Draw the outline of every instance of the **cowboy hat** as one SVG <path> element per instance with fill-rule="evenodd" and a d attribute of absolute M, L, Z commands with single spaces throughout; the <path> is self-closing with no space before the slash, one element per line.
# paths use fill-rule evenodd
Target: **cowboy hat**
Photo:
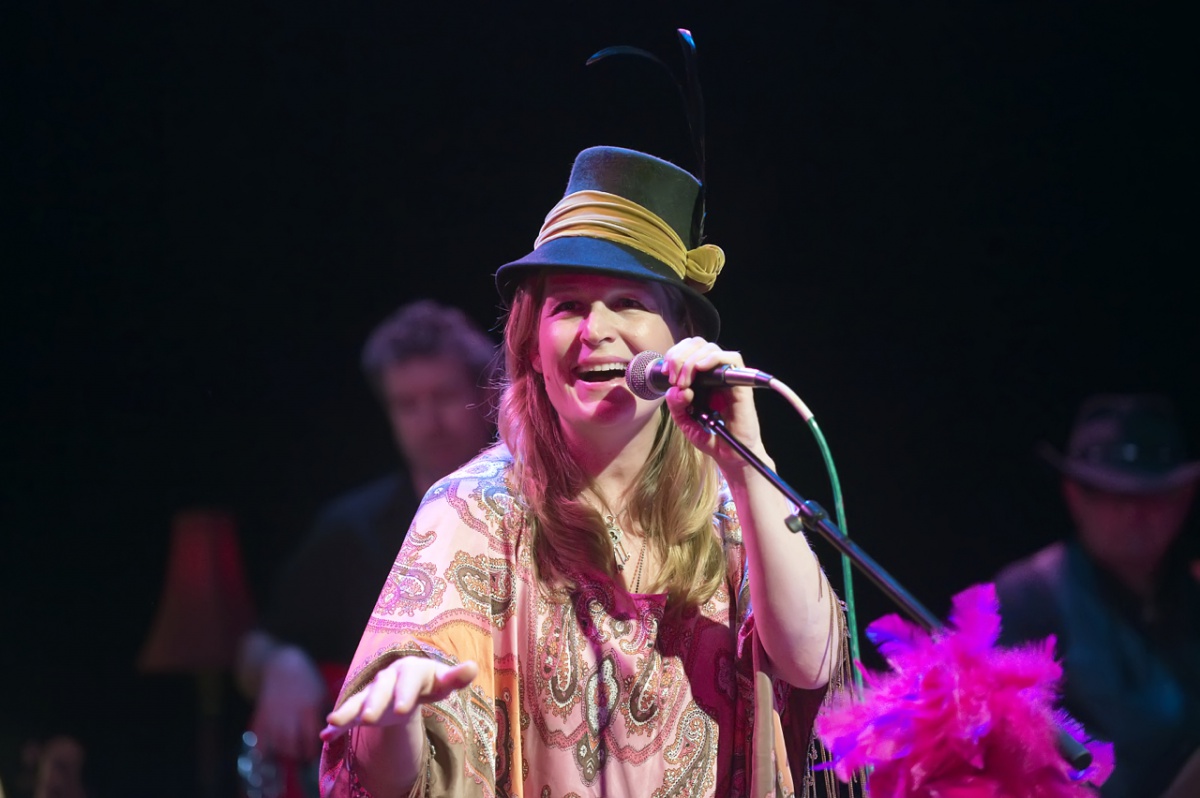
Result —
<path fill-rule="evenodd" d="M 1065 452 L 1060 452 L 1044 442 L 1038 446 L 1038 453 L 1063 475 L 1090 487 L 1112 492 L 1142 494 L 1163 492 L 1200 480 L 1200 461 L 1188 458 L 1184 432 L 1176 417 L 1173 405 L 1167 397 L 1144 394 L 1103 394 L 1093 396 L 1084 401 L 1074 421 Z"/>

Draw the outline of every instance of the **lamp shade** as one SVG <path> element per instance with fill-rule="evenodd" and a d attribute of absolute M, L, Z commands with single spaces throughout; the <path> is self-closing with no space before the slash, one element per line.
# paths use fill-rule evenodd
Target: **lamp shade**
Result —
<path fill-rule="evenodd" d="M 194 508 L 181 511 L 172 519 L 170 548 L 163 591 L 151 630 L 138 656 L 138 669 L 144 672 L 191 672 L 232 667 L 239 638 L 254 622 L 254 608 L 247 584 L 234 519 L 221 510 Z"/>

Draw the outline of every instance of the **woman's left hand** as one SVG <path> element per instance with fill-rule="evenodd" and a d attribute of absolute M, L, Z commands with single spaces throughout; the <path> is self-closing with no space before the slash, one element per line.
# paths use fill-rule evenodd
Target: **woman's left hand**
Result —
<path fill-rule="evenodd" d="M 693 385 L 697 374 L 725 365 L 741 368 L 745 365 L 739 352 L 724 350 L 716 344 L 699 337 L 680 340 L 663 355 L 672 385 L 666 395 L 668 407 L 674 420 L 697 449 L 715 459 L 719 467 L 727 473 L 747 466 L 745 460 L 726 443 L 693 418 L 688 411 L 694 400 L 696 391 Z M 765 457 L 752 387 L 734 387 L 730 388 L 702 388 L 709 391 L 708 405 L 721 415 L 729 432 L 759 457 Z"/>

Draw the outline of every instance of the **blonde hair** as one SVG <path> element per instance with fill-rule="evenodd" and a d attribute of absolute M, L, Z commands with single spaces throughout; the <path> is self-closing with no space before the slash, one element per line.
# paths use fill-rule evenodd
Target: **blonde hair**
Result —
<path fill-rule="evenodd" d="M 525 504 L 536 570 L 544 586 L 556 578 L 571 586 L 576 575 L 598 571 L 615 578 L 616 564 L 611 542 L 600 513 L 580 496 L 592 483 L 571 457 L 541 375 L 533 367 L 545 280 L 541 274 L 524 281 L 516 290 L 505 322 L 504 347 L 507 368 L 498 413 L 499 435 L 513 455 L 513 487 Z M 718 499 L 719 477 L 714 462 L 693 447 L 662 405 L 651 454 L 637 476 L 627 511 L 663 564 L 654 586 L 668 594 L 667 609 L 672 614 L 698 607 L 714 595 L 725 576 L 724 548 L 712 525 Z M 678 292 L 665 287 L 673 311 L 688 326 L 685 304 Z"/>

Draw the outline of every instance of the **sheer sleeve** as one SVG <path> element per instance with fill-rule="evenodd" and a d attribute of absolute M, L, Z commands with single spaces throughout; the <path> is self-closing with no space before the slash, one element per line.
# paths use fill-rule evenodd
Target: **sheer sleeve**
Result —
<path fill-rule="evenodd" d="M 503 482 L 504 463 L 483 457 L 432 487 L 421 504 L 365 628 L 338 703 L 363 689 L 381 669 L 400 657 L 421 656 L 452 664 L 471 659 L 480 666 L 476 682 L 447 699 L 422 707 L 427 742 L 424 772 L 420 774 L 413 795 L 494 796 L 497 733 L 495 705 L 497 690 L 493 629 L 504 624 L 507 600 L 511 598 L 516 543 L 510 527 L 512 503 Z M 358 783 L 354 757 L 355 735 L 353 731 L 324 747 L 321 766 L 321 795 L 349 798 L 368 795 Z"/>
<path fill-rule="evenodd" d="M 736 626 L 740 699 L 745 705 L 743 716 L 748 718 L 750 743 L 746 766 L 749 795 L 762 796 L 816 795 L 813 765 L 824 759 L 813 734 L 815 720 L 828 693 L 843 689 L 848 673 L 849 662 L 841 662 L 829 684 L 814 690 L 800 689 L 775 676 L 757 635 L 749 585 L 748 570 L 736 508 L 728 494 L 724 492 L 722 504 L 716 517 L 726 548 L 733 618 Z M 844 640 L 846 629 L 841 601 L 833 601 L 831 605 L 830 634 L 843 639 L 843 653 L 848 650 Z M 818 591 L 833 590 L 822 570 L 819 583 L 811 587 Z"/>

